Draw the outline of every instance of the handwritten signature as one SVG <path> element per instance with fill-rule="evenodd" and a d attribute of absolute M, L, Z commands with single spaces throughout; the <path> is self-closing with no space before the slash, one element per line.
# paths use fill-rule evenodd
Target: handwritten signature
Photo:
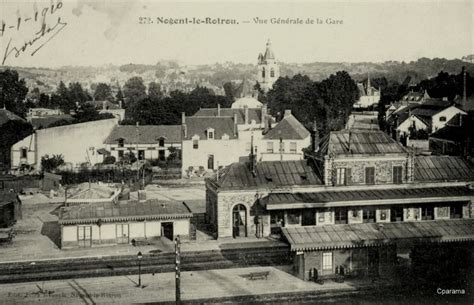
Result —
<path fill-rule="evenodd" d="M 15 25 L 7 26 L 2 20 L 2 24 L 0 27 L 0 37 L 3 37 L 6 30 L 9 29 L 15 29 L 19 32 L 21 25 L 31 20 L 39 24 L 39 30 L 35 32 L 32 38 L 17 46 L 12 46 L 12 42 L 13 38 L 10 38 L 6 46 L 2 61 L 2 65 L 4 65 L 7 59 L 14 55 L 16 59 L 22 54 L 31 51 L 30 55 L 33 56 L 67 26 L 67 22 L 64 22 L 59 15 L 54 24 L 50 24 L 46 18 L 49 16 L 54 18 L 57 13 L 63 6 L 62 0 L 58 0 L 58 2 L 42 9 L 41 12 L 35 10 L 33 18 L 24 18 L 18 17 Z"/>

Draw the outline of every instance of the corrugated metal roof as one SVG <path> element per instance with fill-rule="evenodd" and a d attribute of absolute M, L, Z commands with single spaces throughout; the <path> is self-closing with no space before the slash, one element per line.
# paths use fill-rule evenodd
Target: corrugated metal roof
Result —
<path fill-rule="evenodd" d="M 461 157 L 451 156 L 415 156 L 415 164 L 414 177 L 415 181 L 421 181 L 425 182 L 434 181 L 452 181 L 456 180 L 461 181 L 474 181 L 474 165 Z"/>
<path fill-rule="evenodd" d="M 130 201 L 126 203 L 116 203 L 107 202 L 61 208 L 59 219 L 59 224 L 88 223 L 92 223 L 96 222 L 100 219 L 105 222 L 111 221 L 134 220 L 159 219 L 164 218 L 172 219 L 173 218 L 189 218 L 193 216 L 190 211 L 184 203 L 178 202 L 162 202 L 152 199 L 144 202 Z"/>
<path fill-rule="evenodd" d="M 315 204 L 310 207 L 316 207 L 319 202 L 323 207 L 325 203 L 336 202 L 345 202 L 378 200 L 395 199 L 423 198 L 440 197 L 449 197 L 474 196 L 474 190 L 464 186 L 454 186 L 450 187 L 408 188 L 392 189 L 357 190 L 345 191 L 329 191 L 319 192 L 297 193 L 270 193 L 264 200 L 267 206 L 272 205 L 276 210 L 280 204 L 311 203 Z"/>
<path fill-rule="evenodd" d="M 347 224 L 327 226 L 306 226 L 302 227 L 282 228 L 282 232 L 291 246 L 291 250 L 294 251 L 351 248 L 395 243 L 399 240 L 416 239 L 421 241 L 440 242 L 463 241 L 474 240 L 474 219 L 458 219 L 454 220 L 442 220 L 411 222 L 356 224 Z"/>
<path fill-rule="evenodd" d="M 181 125 L 142 125 L 138 126 L 130 125 L 118 125 L 120 126 L 115 126 L 105 141 L 106 144 L 117 144 L 118 139 L 124 139 L 124 142 L 128 144 L 154 144 L 158 143 L 160 138 L 164 138 L 166 143 L 181 143 Z"/>
<path fill-rule="evenodd" d="M 344 130 L 340 131 L 335 131 L 331 132 L 328 138 L 322 141 L 327 141 L 328 143 L 322 142 L 320 152 L 320 154 L 350 155 L 355 154 L 368 154 L 372 155 L 381 154 L 405 154 L 406 150 L 388 135 L 382 131 L 378 130 Z"/>
<path fill-rule="evenodd" d="M 312 166 L 305 160 L 299 160 L 295 161 L 266 161 L 257 163 L 254 176 L 247 163 L 234 163 L 224 169 L 219 175 L 219 179 L 217 182 L 216 177 L 209 178 L 222 189 L 260 188 L 258 187 L 272 188 L 285 186 L 306 185 L 321 185 L 322 183 L 320 179 L 316 174 Z"/>

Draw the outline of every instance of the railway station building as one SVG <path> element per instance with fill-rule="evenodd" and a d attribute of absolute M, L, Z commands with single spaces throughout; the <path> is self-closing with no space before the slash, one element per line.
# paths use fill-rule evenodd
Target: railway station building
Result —
<path fill-rule="evenodd" d="M 83 205 L 78 205 L 60 208 L 59 223 L 61 227 L 61 249 L 93 247 L 102 245 L 129 244 L 134 241 L 148 240 L 161 237 L 165 237 L 173 241 L 177 235 L 186 240 L 190 233 L 190 221 L 192 214 L 188 207 L 182 202 L 163 202 L 152 200 L 132 201 L 105 202 Z"/>
<path fill-rule="evenodd" d="M 220 171 L 213 177 L 206 180 L 206 219 L 213 229 L 216 238 L 266 237 L 272 235 L 280 235 L 289 245 L 294 257 L 294 265 L 299 277 L 310 280 L 315 274 L 329 276 L 334 275 L 344 269 L 346 273 L 359 274 L 387 274 L 394 265 L 398 256 L 408 255 L 417 246 L 450 243 L 472 244 L 474 237 L 473 203 L 474 199 L 474 167 L 470 162 L 460 157 L 444 156 L 415 156 L 383 132 L 372 130 L 344 130 L 330 133 L 320 144 L 317 151 L 305 160 L 257 162 L 251 155 L 248 163 L 234 163 Z"/>

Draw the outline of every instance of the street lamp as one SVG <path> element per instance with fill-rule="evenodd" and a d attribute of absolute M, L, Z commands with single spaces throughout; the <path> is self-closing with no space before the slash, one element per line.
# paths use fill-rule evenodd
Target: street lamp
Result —
<path fill-rule="evenodd" d="M 138 279 L 138 283 L 137 287 L 141 287 L 141 260 L 143 256 L 142 255 L 141 250 L 140 253 L 139 251 L 137 255 L 138 261 L 138 271 L 139 271 L 138 275 L 139 275 Z"/>

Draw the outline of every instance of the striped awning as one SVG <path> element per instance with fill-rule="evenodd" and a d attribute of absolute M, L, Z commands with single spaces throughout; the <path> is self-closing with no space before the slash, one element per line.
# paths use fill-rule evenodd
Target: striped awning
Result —
<path fill-rule="evenodd" d="M 339 249 L 362 247 L 379 246 L 389 244 L 395 244 L 399 242 L 446 242 L 469 241 L 474 240 L 474 219 L 453 219 L 447 220 L 387 223 L 348 224 L 320 226 L 287 227 L 282 228 L 282 232 L 291 246 L 291 251 L 307 251 Z"/>

